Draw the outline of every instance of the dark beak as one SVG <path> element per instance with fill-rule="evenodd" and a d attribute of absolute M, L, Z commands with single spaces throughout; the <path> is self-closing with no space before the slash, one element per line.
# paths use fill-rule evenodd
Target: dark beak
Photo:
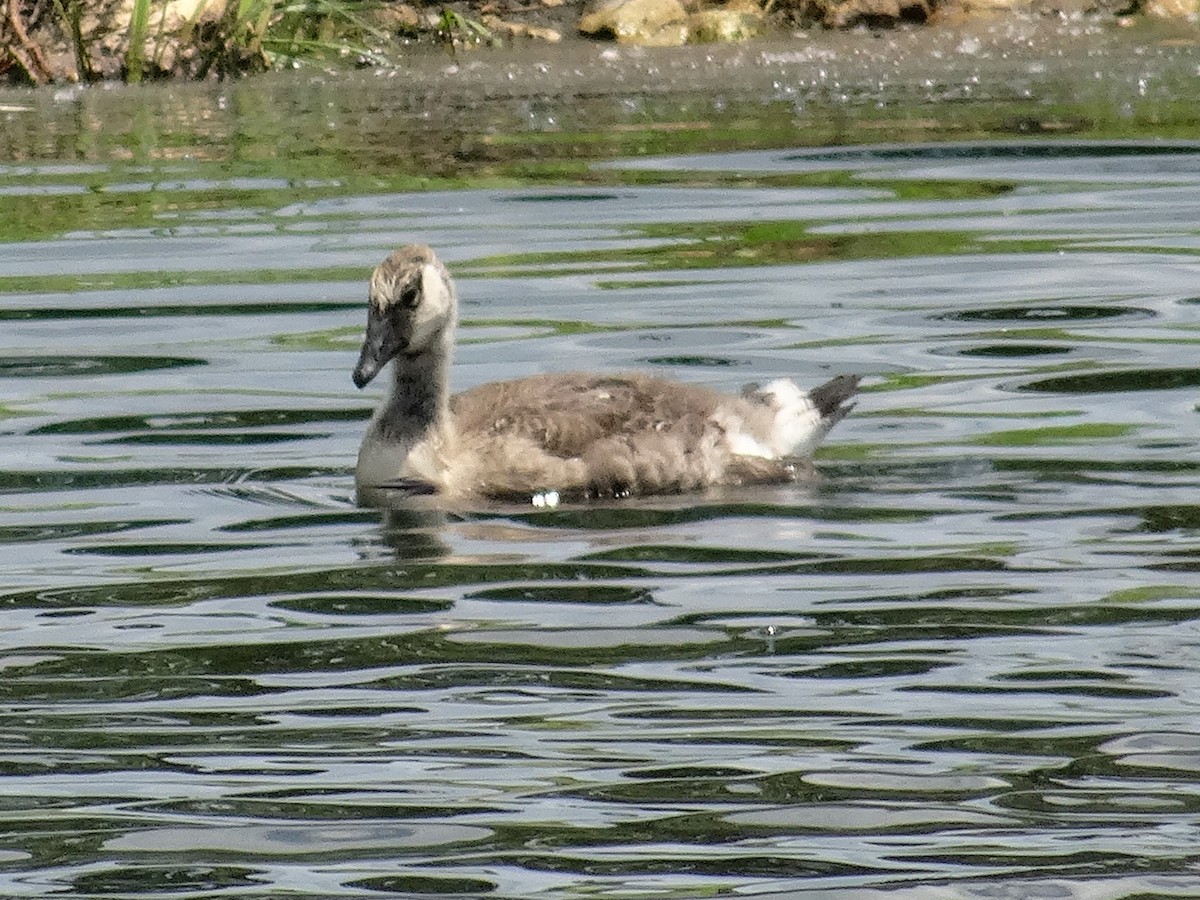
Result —
<path fill-rule="evenodd" d="M 373 355 L 369 346 L 364 345 L 358 362 L 352 374 L 352 379 L 355 385 L 360 389 L 366 386 L 378 373 L 384 364 Z"/>
<path fill-rule="evenodd" d="M 369 315 L 366 334 L 358 362 L 352 374 L 353 383 L 360 389 L 367 385 L 393 357 L 403 350 L 408 342 L 397 333 L 395 325 L 390 319 L 372 307 Z"/>

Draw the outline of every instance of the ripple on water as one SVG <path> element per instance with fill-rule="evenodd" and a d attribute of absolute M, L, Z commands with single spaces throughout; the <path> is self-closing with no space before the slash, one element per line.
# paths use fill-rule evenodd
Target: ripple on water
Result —
<path fill-rule="evenodd" d="M 43 886 L 80 896 L 491 894 L 504 897 L 765 894 L 855 896 L 1195 895 L 1197 593 L 1194 324 L 1194 230 L 1195 146 L 1020 140 L 1012 143 L 823 148 L 636 165 L 773 171 L 779 179 L 631 178 L 617 186 L 375 194 L 241 176 L 182 159 L 168 176 L 102 170 L 37 177 L 107 181 L 148 205 L 113 209 L 104 230 L 20 246 L 25 268 L 2 293 L 0 597 L 5 834 L 0 839 L 0 895 Z M 857 411 L 833 433 L 813 479 L 797 484 L 553 509 L 482 503 L 445 507 L 424 496 L 380 512 L 354 506 L 352 469 L 359 437 L 377 394 L 349 387 L 366 273 L 393 245 L 419 238 L 446 249 L 468 312 L 454 383 L 560 369 L 650 366 L 723 389 L 789 374 L 812 384 L 838 370 L 867 374 Z M 311 80 L 305 88 L 325 135 L 331 96 Z M 388 147 L 407 113 L 384 121 Z M 93 191 L 39 197 L 70 204 Z"/>
<path fill-rule="evenodd" d="M 111 851 L 134 852 L 194 852 L 209 851 L 255 855 L 288 856 L 320 855 L 329 856 L 384 850 L 396 851 L 481 841 L 492 834 L 485 828 L 422 822 L 405 825 L 390 820 L 385 822 L 360 822 L 339 826 L 329 824 L 285 823 L 225 827 L 165 828 L 149 828 L 107 840 L 104 846 Z"/>
<path fill-rule="evenodd" d="M 963 310 L 934 314 L 931 318 L 935 321 L 966 322 L 986 322 L 1054 324 L 1123 319 L 1151 318 L 1156 314 L 1150 309 L 1120 305 L 1095 305 L 1055 304 L 1032 306 L 1010 306 Z"/>
<path fill-rule="evenodd" d="M 1035 380 L 1022 385 L 1021 390 L 1051 393 L 1123 393 L 1147 391 L 1167 391 L 1200 386 L 1200 369 L 1190 368 L 1160 368 L 1153 369 L 1125 370 L 1107 370 L 1076 375 L 1067 375 Z"/>
<path fill-rule="evenodd" d="M 10 356 L 0 360 L 0 378 L 65 378 L 131 374 L 161 369 L 169 369 L 205 365 L 208 361 L 198 358 L 127 356 L 79 356 L 47 355 L 31 357 Z"/>
<path fill-rule="evenodd" d="M 933 348 L 930 352 L 937 354 L 1000 359 L 1032 357 L 1059 356 L 1078 354 L 1078 349 L 1069 345 L 1024 343 L 1015 341 L 1010 343 L 995 343 L 937 348 Z"/>

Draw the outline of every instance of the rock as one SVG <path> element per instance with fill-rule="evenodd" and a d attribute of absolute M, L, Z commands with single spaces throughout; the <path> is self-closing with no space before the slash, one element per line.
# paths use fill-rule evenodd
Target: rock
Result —
<path fill-rule="evenodd" d="M 513 37 L 527 37 L 543 40 L 554 43 L 561 41 L 563 35 L 554 28 L 537 26 L 518 22 L 510 22 L 493 15 L 485 15 L 481 21 L 492 33 Z"/>
<path fill-rule="evenodd" d="M 1161 18 L 1195 20 L 1200 17 L 1200 0 L 1145 0 L 1142 6 L 1142 12 L 1146 15 Z"/>
<path fill-rule="evenodd" d="M 201 22 L 214 22 L 226 14 L 226 0 L 169 0 L 165 3 L 153 3 L 150 8 L 147 32 L 149 42 L 155 41 L 160 34 L 175 35 Z M 124 0 L 116 14 L 117 18 L 114 23 L 118 32 L 126 30 L 133 17 L 134 0 Z"/>
<path fill-rule="evenodd" d="M 815 4 L 824 25 L 834 28 L 844 28 L 863 24 L 871 26 L 889 26 L 901 22 L 926 22 L 930 17 L 936 4 L 935 0 L 821 0 Z"/>
<path fill-rule="evenodd" d="M 689 31 L 688 40 L 692 42 L 727 42 L 745 40 L 756 35 L 761 27 L 762 13 L 756 6 L 753 12 L 736 8 L 727 8 L 701 10 L 690 15 L 687 22 Z"/>
<path fill-rule="evenodd" d="M 425 24 L 425 19 L 415 7 L 407 3 L 393 3 L 365 10 L 364 15 L 372 25 L 382 30 L 397 34 L 408 34 L 420 31 Z"/>
<path fill-rule="evenodd" d="M 619 42 L 655 46 L 682 44 L 687 40 L 686 13 L 679 0 L 598 0 L 586 7 L 578 25 L 579 33 L 589 36 L 614 39 Z"/>
<path fill-rule="evenodd" d="M 579 25 L 580 32 L 586 35 L 613 38 L 619 42 L 649 46 L 677 46 L 689 42 L 707 42 L 743 40 L 755 35 L 761 27 L 763 13 L 756 0 L 735 0 L 722 7 L 699 8 L 689 13 L 689 9 L 698 5 L 699 0 L 599 0 L 586 9 Z"/>
<path fill-rule="evenodd" d="M 160 6 L 152 5 L 145 46 L 146 59 L 152 62 L 153 68 L 166 72 L 176 71 L 193 52 L 191 45 L 191 30 L 206 26 L 212 26 L 226 15 L 227 7 L 226 0 L 171 0 Z M 123 6 L 131 17 L 133 4 L 131 0 Z"/>
<path fill-rule="evenodd" d="M 955 5 L 966 15 L 979 14 L 985 14 L 1001 12 L 1033 10 L 1035 3 L 1030 0 L 961 0 Z M 1070 3 L 1076 0 L 1069 0 Z M 1090 0 L 1083 0 L 1084 3 Z"/>

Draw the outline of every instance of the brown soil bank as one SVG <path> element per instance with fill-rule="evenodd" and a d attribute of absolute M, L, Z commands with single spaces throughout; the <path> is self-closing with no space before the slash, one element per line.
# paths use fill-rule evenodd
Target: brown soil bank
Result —
<path fill-rule="evenodd" d="M 1084 20 L 1121 26 L 1140 14 L 1173 19 L 1192 27 L 1200 17 L 1200 0 L 586 0 L 459 0 L 445 4 L 340 0 L 306 4 L 269 0 L 0 0 L 0 79 L 34 84 L 111 79 L 137 81 L 147 77 L 215 78 L 236 76 L 311 61 L 384 68 L 411 52 L 413 43 L 441 44 L 453 51 L 482 43 L 599 40 L 647 46 L 750 40 L 759 35 L 779 36 L 802 29 L 813 31 L 859 27 L 868 41 L 870 29 L 961 23 L 1002 16 Z"/>

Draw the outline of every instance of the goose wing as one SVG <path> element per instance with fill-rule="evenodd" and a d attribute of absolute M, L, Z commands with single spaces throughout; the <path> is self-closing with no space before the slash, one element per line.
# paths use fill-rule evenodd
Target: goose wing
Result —
<path fill-rule="evenodd" d="M 540 376 L 483 385 L 452 398 L 451 406 L 466 479 L 481 493 L 497 496 L 520 496 L 547 489 L 589 497 L 696 490 L 722 483 L 775 482 L 794 479 L 802 462 L 789 457 L 793 451 L 810 449 L 845 411 L 840 399 L 852 392 L 853 384 L 823 385 L 819 403 L 789 382 L 770 383 L 755 397 L 729 397 L 710 389 L 643 375 L 573 374 Z"/>
<path fill-rule="evenodd" d="M 459 434 L 489 434 L 495 438 L 516 437 L 527 439 L 549 454 L 563 458 L 581 457 L 599 443 L 614 438 L 633 439 L 639 436 L 671 433 L 680 438 L 699 438 L 722 395 L 703 387 L 687 385 L 647 376 L 573 373 L 558 375 L 545 375 L 483 385 L 454 397 L 451 406 Z"/>

